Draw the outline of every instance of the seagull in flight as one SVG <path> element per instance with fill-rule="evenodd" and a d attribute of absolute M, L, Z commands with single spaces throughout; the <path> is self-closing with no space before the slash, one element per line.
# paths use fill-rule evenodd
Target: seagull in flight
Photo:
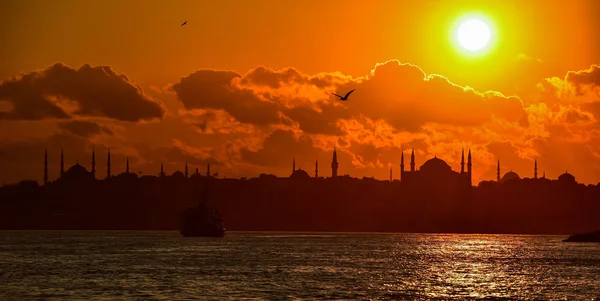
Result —
<path fill-rule="evenodd" d="M 348 100 L 349 95 L 354 91 L 356 90 L 354 89 L 350 91 L 344 96 L 341 96 L 337 94 L 333 93 L 332 94 L 340 98 L 340 100 L 344 101 L 347 100 Z"/>
<path fill-rule="evenodd" d="M 187 20 L 180 25 L 183 26 L 187 24 Z"/>

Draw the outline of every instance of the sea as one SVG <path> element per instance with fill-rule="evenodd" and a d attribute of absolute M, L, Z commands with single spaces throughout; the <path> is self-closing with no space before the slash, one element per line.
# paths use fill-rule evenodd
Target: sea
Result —
<path fill-rule="evenodd" d="M 566 236 L 431 234 L 230 232 L 223 238 L 184 238 L 175 232 L 116 231 L 0 231 L 0 300 L 312 300 L 600 300 L 600 243 L 561 243 Z"/>

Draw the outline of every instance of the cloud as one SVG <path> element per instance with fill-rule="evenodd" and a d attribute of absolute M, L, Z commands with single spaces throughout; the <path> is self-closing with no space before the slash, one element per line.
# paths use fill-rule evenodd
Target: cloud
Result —
<path fill-rule="evenodd" d="M 565 78 L 566 81 L 578 87 L 578 93 L 583 93 L 582 88 L 585 86 L 600 86 L 600 65 L 591 65 L 589 69 L 585 70 L 575 71 L 569 71 Z"/>
<path fill-rule="evenodd" d="M 108 66 L 101 66 L 93 67 L 87 64 L 78 69 L 74 69 L 58 63 L 42 71 L 27 73 L 3 82 L 0 86 L 0 100 L 11 103 L 13 110 L 0 112 L 0 118 L 5 119 L 30 120 L 38 120 L 48 118 L 68 119 L 75 115 L 105 117 L 125 121 L 136 121 L 160 118 L 164 115 L 164 110 L 161 105 L 145 96 L 140 87 L 133 85 L 125 75 L 117 74 Z"/>
<path fill-rule="evenodd" d="M 175 92 L 186 109 L 201 109 L 205 108 L 225 110 L 240 122 L 261 125 L 275 124 L 280 121 L 276 104 L 258 98 L 252 91 L 244 89 L 238 89 L 232 85 L 232 80 L 241 76 L 235 72 L 227 71 L 208 70 L 199 70 L 185 77 L 181 78 L 179 82 L 171 86 L 171 90 Z"/>
<path fill-rule="evenodd" d="M 520 52 L 522 53 L 517 54 L 516 59 L 518 61 L 527 62 L 531 62 L 542 63 L 542 61 L 540 58 L 536 58 L 529 56 L 524 53 Z"/>
<path fill-rule="evenodd" d="M 307 135 L 303 135 L 296 137 L 294 133 L 290 131 L 280 130 L 275 130 L 265 139 L 261 148 L 255 152 L 246 148 L 240 149 L 241 159 L 249 163 L 260 166 L 278 166 L 289 165 L 294 157 L 299 161 L 304 160 L 304 161 L 318 158 L 319 150 L 314 147 L 312 139 Z"/>
<path fill-rule="evenodd" d="M 131 123 L 78 117 L 71 120 L 0 121 L 0 148 L 15 149 L 11 144 L 20 141 L 24 153 L 39 157 L 40 150 L 51 143 L 45 136 L 73 140 L 65 148 L 75 147 L 77 151 L 68 150 L 68 158 L 89 161 L 90 146 L 95 143 L 98 157 L 98 173 L 102 173 L 105 145 L 110 145 L 113 153 L 113 172 L 123 169 L 125 156 L 129 156 L 132 169 L 141 170 L 146 174 L 157 174 L 163 161 L 167 173 L 183 169 L 187 160 L 191 170 L 204 167 L 208 161 L 224 175 L 239 177 L 270 173 L 285 176 L 290 174 L 292 158 L 296 158 L 296 166 L 312 171 L 316 160 L 321 162 L 321 175 L 330 175 L 331 150 L 337 146 L 341 174 L 388 179 L 390 166 L 397 179 L 401 150 L 416 149 L 417 168 L 434 155 L 444 160 L 456 170 L 460 170 L 460 152 L 462 148 L 472 149 L 474 182 L 496 178 L 496 163 L 499 158 L 503 168 L 510 168 L 523 176 L 531 176 L 534 158 L 538 159 L 539 174 L 546 170 L 548 177 L 555 178 L 566 169 L 576 175 L 578 180 L 597 183 L 600 172 L 600 104 L 595 76 L 597 68 L 571 72 L 550 78 L 541 78 L 537 96 L 525 102 L 518 96 L 507 96 L 495 91 L 478 91 L 466 86 L 457 85 L 443 75 L 427 74 L 417 66 L 393 60 L 379 64 L 365 76 L 355 78 L 337 72 L 308 74 L 293 68 L 275 70 L 260 66 L 244 74 L 229 71 L 200 70 L 183 77 L 160 95 L 168 114 L 158 122 Z M 24 165 L 35 178 L 41 179 L 39 160 L 34 164 L 14 158 L 14 162 L 3 161 L 4 171 Z M 53 96 L 44 98 L 71 117 L 77 109 L 64 104 L 65 100 Z M 330 93 L 344 93 L 356 89 L 348 101 L 340 101 Z M 0 112 L 11 112 L 15 104 L 0 101 Z"/>
<path fill-rule="evenodd" d="M 103 133 L 110 135 L 114 134 L 112 130 L 108 127 L 102 126 L 95 122 L 82 120 L 71 120 L 73 121 L 60 122 L 58 125 L 59 127 L 72 133 L 78 136 L 86 138 L 95 135 Z"/>

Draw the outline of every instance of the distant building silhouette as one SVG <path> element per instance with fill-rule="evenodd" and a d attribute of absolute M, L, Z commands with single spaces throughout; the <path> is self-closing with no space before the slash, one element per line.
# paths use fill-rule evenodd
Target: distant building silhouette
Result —
<path fill-rule="evenodd" d="M 130 171 L 129 170 L 129 161 L 127 156 L 126 161 L 126 171 L 125 171 L 128 175 Z"/>
<path fill-rule="evenodd" d="M 318 160 L 316 160 L 315 165 L 315 178 L 318 178 Z"/>
<path fill-rule="evenodd" d="M 333 152 L 333 156 L 331 165 L 332 171 L 332 177 L 337 177 L 338 173 L 338 166 L 337 155 L 336 148 L 334 148 Z"/>
<path fill-rule="evenodd" d="M 537 163 L 537 159 L 535 159 L 534 164 L 534 179 L 538 179 L 538 172 Z"/>
<path fill-rule="evenodd" d="M 293 174 L 296 170 L 295 162 L 295 158 L 293 158 L 293 161 L 292 172 Z"/>
<path fill-rule="evenodd" d="M 415 167 L 416 163 L 415 161 L 414 148 L 411 152 L 411 161 L 410 163 L 411 171 L 403 171 L 404 163 L 403 161 L 404 157 L 402 153 L 401 158 L 401 177 L 400 175 L 401 182 L 407 182 L 415 184 L 429 182 L 446 182 L 447 184 L 456 183 L 463 183 L 458 185 L 464 186 L 468 185 L 468 187 L 472 186 L 471 169 L 472 171 L 471 156 L 469 149 L 468 162 L 468 169 L 466 174 L 464 170 L 464 150 L 461 156 L 461 171 L 460 173 L 453 171 L 449 165 L 444 161 L 434 156 L 434 158 L 427 160 L 417 171 Z"/>
<path fill-rule="evenodd" d="M 185 177 L 188 178 L 188 164 L 186 160 L 185 165 Z"/>
<path fill-rule="evenodd" d="M 161 177 L 165 177 L 164 168 L 162 161 L 161 164 L 159 176 Z"/>

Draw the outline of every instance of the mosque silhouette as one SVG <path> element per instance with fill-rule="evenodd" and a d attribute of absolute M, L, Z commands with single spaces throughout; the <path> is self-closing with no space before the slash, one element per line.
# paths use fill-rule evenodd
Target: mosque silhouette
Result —
<path fill-rule="evenodd" d="M 534 161 L 532 177 L 522 177 L 510 170 L 501 177 L 499 160 L 495 180 L 483 181 L 474 187 L 472 181 L 473 167 L 470 150 L 461 152 L 460 171 L 455 171 L 443 160 L 436 156 L 426 161 L 418 169 L 413 149 L 410 154 L 410 162 L 405 167 L 404 150 L 400 155 L 400 172 L 397 177 L 382 181 L 367 177 L 361 179 L 339 174 L 338 152 L 334 148 L 328 177 L 320 175 L 319 162 L 315 161 L 314 175 L 296 166 L 296 160 L 292 159 L 292 172 L 286 178 L 264 173 L 255 178 L 219 178 L 217 173 L 211 174 L 210 165 L 206 165 L 206 173 L 189 173 L 187 161 L 183 170 L 167 176 L 162 165 L 159 172 L 153 176 L 130 172 L 129 158 L 127 158 L 124 172 L 113 174 L 110 149 L 107 154 L 106 176 L 96 175 L 96 151 L 92 150 L 90 171 L 78 162 L 65 170 L 65 154 L 61 150 L 59 178 L 53 181 L 49 181 L 48 152 L 44 153 L 44 182 L 41 186 L 35 181 L 25 181 L 0 187 L 0 229 L 104 229 L 179 230 L 180 217 L 185 208 L 195 205 L 200 197 L 204 197 L 220 211 L 229 230 L 286 231 L 450 232 L 457 233 L 528 233 L 567 234 L 591 231 L 600 228 L 600 185 L 586 185 L 577 183 L 574 176 L 566 172 L 554 180 L 538 175 L 538 161 Z M 205 185 L 209 185 L 209 194 L 203 196 Z"/>

